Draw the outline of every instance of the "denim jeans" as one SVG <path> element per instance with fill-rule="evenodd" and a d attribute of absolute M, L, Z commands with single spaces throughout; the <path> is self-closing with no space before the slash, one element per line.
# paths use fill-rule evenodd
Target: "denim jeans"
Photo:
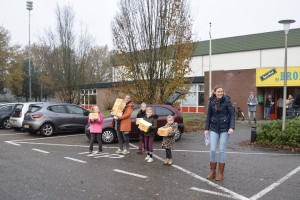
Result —
<path fill-rule="evenodd" d="M 255 123 L 256 121 L 256 112 L 254 111 L 248 111 L 248 122 L 250 125 L 251 121 L 251 113 L 252 113 Z"/>
<path fill-rule="evenodd" d="M 218 141 L 220 141 L 219 150 L 220 157 L 220 161 L 221 163 L 225 163 L 226 161 L 226 148 L 228 143 L 229 137 L 230 139 L 230 134 L 227 133 L 229 132 L 224 132 L 220 133 L 220 134 L 213 131 L 211 131 L 210 134 L 210 161 L 212 162 L 216 162 L 216 152 L 218 144 Z"/>
<path fill-rule="evenodd" d="M 123 142 L 125 139 L 125 147 L 128 151 L 129 149 L 129 132 L 125 132 L 117 131 L 119 145 L 119 149 L 122 150 L 123 150 Z"/>
<path fill-rule="evenodd" d="M 266 120 L 269 120 L 270 112 L 271 108 L 270 107 L 266 107 Z"/>

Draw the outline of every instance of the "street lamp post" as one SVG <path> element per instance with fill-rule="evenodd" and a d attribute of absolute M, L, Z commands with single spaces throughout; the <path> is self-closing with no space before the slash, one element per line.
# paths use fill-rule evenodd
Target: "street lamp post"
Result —
<path fill-rule="evenodd" d="M 211 44 L 211 22 L 209 23 L 210 27 L 210 31 L 209 33 L 210 37 L 209 48 L 209 96 L 211 95 L 212 89 L 212 84 L 211 69 L 211 47 L 212 49 Z"/>
<path fill-rule="evenodd" d="M 279 23 L 284 25 L 285 39 L 285 52 L 284 69 L 284 82 L 283 99 L 284 99 L 283 104 L 282 121 L 282 131 L 286 130 L 285 129 L 286 119 L 286 108 L 287 90 L 287 47 L 288 33 L 290 25 L 290 24 L 295 22 L 295 20 L 283 20 L 279 21 Z"/>
<path fill-rule="evenodd" d="M 30 36 L 30 12 L 33 8 L 33 2 L 31 1 L 27 1 L 26 4 L 26 8 L 29 12 L 29 51 L 28 55 L 29 65 L 29 101 L 31 101 L 31 95 L 32 97 L 31 90 L 31 61 L 30 59 L 31 55 L 31 51 Z"/>

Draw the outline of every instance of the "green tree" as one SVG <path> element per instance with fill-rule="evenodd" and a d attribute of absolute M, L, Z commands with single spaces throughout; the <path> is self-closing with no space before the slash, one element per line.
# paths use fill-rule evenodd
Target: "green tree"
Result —
<path fill-rule="evenodd" d="M 191 71 L 189 63 L 191 59 L 190 55 L 194 48 L 192 41 L 192 23 L 189 6 L 186 0 L 120 0 L 120 10 L 115 17 L 112 23 L 113 39 L 116 50 L 117 62 L 119 65 L 116 75 L 122 81 L 117 90 L 118 92 L 129 93 L 136 102 L 157 103 L 163 102 L 172 93 L 177 90 L 188 90 L 190 85 L 185 83 L 186 79 L 183 77 Z"/>
<path fill-rule="evenodd" d="M 10 35 L 8 31 L 2 26 L 0 26 L 0 93 L 4 94 L 4 88 L 9 88 L 12 92 L 14 94 L 18 96 L 21 95 L 22 88 L 22 84 L 20 84 L 22 81 L 22 68 L 21 70 L 22 62 L 22 55 L 20 51 L 20 47 L 16 45 L 11 45 L 10 42 Z"/>

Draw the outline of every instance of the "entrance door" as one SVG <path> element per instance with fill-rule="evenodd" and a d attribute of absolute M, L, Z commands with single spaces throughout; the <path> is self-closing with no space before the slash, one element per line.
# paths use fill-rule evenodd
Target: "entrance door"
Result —
<path fill-rule="evenodd" d="M 272 120 L 276 120 L 277 118 L 277 108 L 276 110 L 277 106 L 277 88 L 266 88 L 266 96 L 267 98 L 269 94 L 270 95 L 272 96 L 272 100 L 274 103 L 274 104 L 271 108 L 270 115 L 270 119 Z"/>

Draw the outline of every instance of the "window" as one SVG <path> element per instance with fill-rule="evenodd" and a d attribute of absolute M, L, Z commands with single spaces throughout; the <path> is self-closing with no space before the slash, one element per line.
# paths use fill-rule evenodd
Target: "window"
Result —
<path fill-rule="evenodd" d="M 42 109 L 42 107 L 38 106 L 30 106 L 28 112 L 32 112 L 30 113 L 35 112 L 36 112 Z"/>
<path fill-rule="evenodd" d="M 11 111 L 13 106 L 2 106 L 0 109 L 2 111 Z"/>
<path fill-rule="evenodd" d="M 204 106 L 204 86 L 202 83 L 200 86 L 199 84 L 198 97 L 198 106 Z"/>
<path fill-rule="evenodd" d="M 83 104 L 95 104 L 97 103 L 96 99 L 97 95 L 97 90 L 95 89 L 83 89 L 81 90 L 80 99 L 80 103 Z"/>
<path fill-rule="evenodd" d="M 82 108 L 75 106 L 67 105 L 67 107 L 69 111 L 70 114 L 84 114 L 84 110 Z"/>
<path fill-rule="evenodd" d="M 155 106 L 155 111 L 156 115 L 161 116 L 166 116 L 170 115 L 174 116 L 174 113 L 168 109 L 163 107 L 157 106 L 156 108 Z"/>
<path fill-rule="evenodd" d="M 182 101 L 182 106 L 204 106 L 204 85 L 202 84 L 195 84 L 193 85 L 192 85 L 189 91 L 189 92 Z"/>
<path fill-rule="evenodd" d="M 137 108 L 132 112 L 131 117 L 132 118 L 136 118 L 138 113 L 140 109 L 141 108 Z"/>
<path fill-rule="evenodd" d="M 48 111 L 49 110 L 56 113 L 66 113 L 64 106 L 60 105 L 58 105 L 54 106 L 48 107 Z"/>

